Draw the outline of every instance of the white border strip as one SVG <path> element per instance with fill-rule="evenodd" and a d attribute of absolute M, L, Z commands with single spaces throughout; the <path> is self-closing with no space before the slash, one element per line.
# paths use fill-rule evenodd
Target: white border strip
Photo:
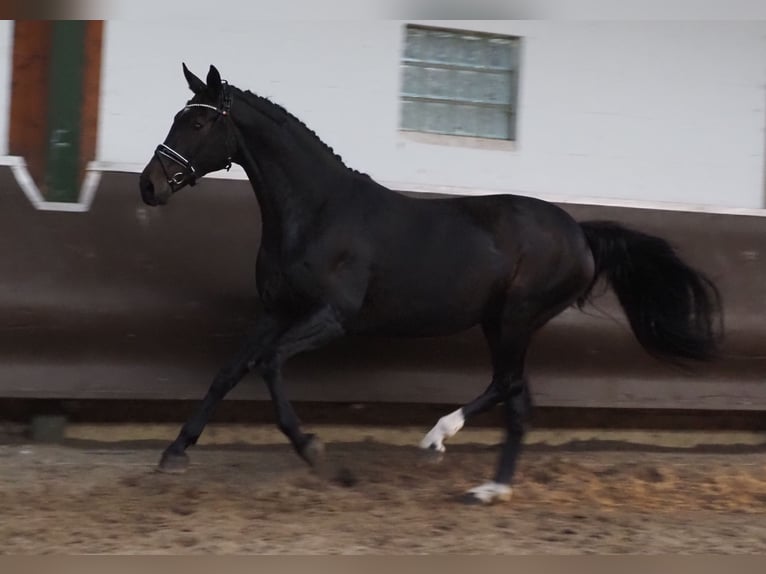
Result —
<path fill-rule="evenodd" d="M 114 172 L 121 173 L 141 173 L 143 164 L 115 162 L 91 161 L 88 166 L 78 202 L 51 202 L 44 199 L 28 172 L 25 160 L 21 157 L 13 156 L 0 156 L 0 166 L 10 166 L 18 183 L 34 207 L 41 211 L 88 212 L 98 189 L 102 173 Z M 766 217 L 766 208 L 753 208 L 720 207 L 714 205 L 648 201 L 584 196 L 566 196 L 550 194 L 534 194 L 536 198 L 555 203 L 639 209 L 761 217 Z M 531 194 L 513 190 L 499 190 L 410 183 L 381 180 L 381 184 L 392 189 L 409 192 L 472 196 L 512 193 L 523 195 Z M 206 179 L 243 180 L 247 178 L 243 169 L 235 164 L 229 172 L 221 171 L 207 175 Z"/>
<path fill-rule="evenodd" d="M 92 171 L 89 165 L 84 179 L 79 198 L 77 202 L 54 202 L 45 200 L 27 169 L 27 165 L 23 157 L 15 156 L 0 156 L 0 165 L 10 166 L 17 182 L 30 202 L 37 210 L 44 211 L 73 212 L 87 212 L 90 208 L 101 178 L 101 171 Z"/>

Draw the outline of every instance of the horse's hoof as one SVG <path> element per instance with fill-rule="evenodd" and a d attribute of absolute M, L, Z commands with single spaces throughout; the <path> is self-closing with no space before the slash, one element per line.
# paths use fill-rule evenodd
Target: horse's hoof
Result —
<path fill-rule="evenodd" d="M 353 471 L 347 467 L 340 467 L 335 476 L 334 481 L 342 486 L 348 488 L 352 488 L 358 483 L 358 479 Z"/>
<path fill-rule="evenodd" d="M 420 448 L 428 452 L 432 452 L 442 454 L 447 450 L 440 438 L 438 439 L 434 438 L 430 433 L 424 437 L 419 444 Z"/>
<path fill-rule="evenodd" d="M 459 497 L 464 504 L 475 505 L 483 505 L 492 504 L 498 502 L 507 502 L 511 500 L 512 490 L 510 486 L 503 484 L 492 482 L 488 482 L 477 487 L 471 489 Z"/>
<path fill-rule="evenodd" d="M 425 463 L 430 464 L 436 464 L 441 463 L 444 459 L 444 451 L 440 451 L 435 449 L 420 449 L 420 457 Z"/>
<path fill-rule="evenodd" d="M 475 495 L 469 492 L 466 492 L 457 496 L 457 501 L 465 505 L 474 506 L 484 505 L 488 503 L 480 499 Z"/>
<path fill-rule="evenodd" d="M 310 466 L 315 467 L 320 463 L 323 458 L 324 452 L 324 446 L 320 439 L 315 434 L 308 434 L 306 440 L 300 449 L 299 454 Z"/>
<path fill-rule="evenodd" d="M 174 453 L 166 451 L 165 450 L 158 465 L 158 470 L 165 473 L 177 474 L 184 473 L 187 469 L 189 465 L 189 456 L 185 453 Z"/>

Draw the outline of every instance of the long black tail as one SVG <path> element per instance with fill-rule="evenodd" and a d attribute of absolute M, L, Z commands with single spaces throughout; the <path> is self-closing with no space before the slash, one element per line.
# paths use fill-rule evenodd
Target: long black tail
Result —
<path fill-rule="evenodd" d="M 603 276 L 614 291 L 640 344 L 652 355 L 665 359 L 687 359 L 706 360 L 714 357 L 722 335 L 722 319 L 721 296 L 715 284 L 704 274 L 692 268 L 679 258 L 670 244 L 663 239 L 632 230 L 613 222 L 593 221 L 581 223 L 595 262 L 594 279 L 586 293 L 577 302 L 580 308 L 587 302 L 598 279 Z"/>

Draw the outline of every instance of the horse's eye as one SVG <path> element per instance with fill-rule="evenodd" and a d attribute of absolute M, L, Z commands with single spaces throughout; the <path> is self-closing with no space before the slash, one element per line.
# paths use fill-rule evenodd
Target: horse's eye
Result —
<path fill-rule="evenodd" d="M 198 122 L 194 122 L 193 127 L 196 130 L 200 130 L 203 126 L 203 124 L 201 122 L 197 121 Z"/>

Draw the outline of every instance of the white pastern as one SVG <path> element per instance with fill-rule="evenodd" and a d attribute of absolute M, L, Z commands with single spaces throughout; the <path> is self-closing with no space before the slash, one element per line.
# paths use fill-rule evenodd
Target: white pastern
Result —
<path fill-rule="evenodd" d="M 471 489 L 466 493 L 481 502 L 487 504 L 497 501 L 508 501 L 511 499 L 512 489 L 509 485 L 492 482 L 486 482 L 486 483 Z"/>
<path fill-rule="evenodd" d="M 465 423 L 465 419 L 461 408 L 439 419 L 435 426 L 427 433 L 420 443 L 420 447 L 426 449 L 433 449 L 442 452 L 446 451 L 443 441 L 453 436 L 462 429 Z"/>

